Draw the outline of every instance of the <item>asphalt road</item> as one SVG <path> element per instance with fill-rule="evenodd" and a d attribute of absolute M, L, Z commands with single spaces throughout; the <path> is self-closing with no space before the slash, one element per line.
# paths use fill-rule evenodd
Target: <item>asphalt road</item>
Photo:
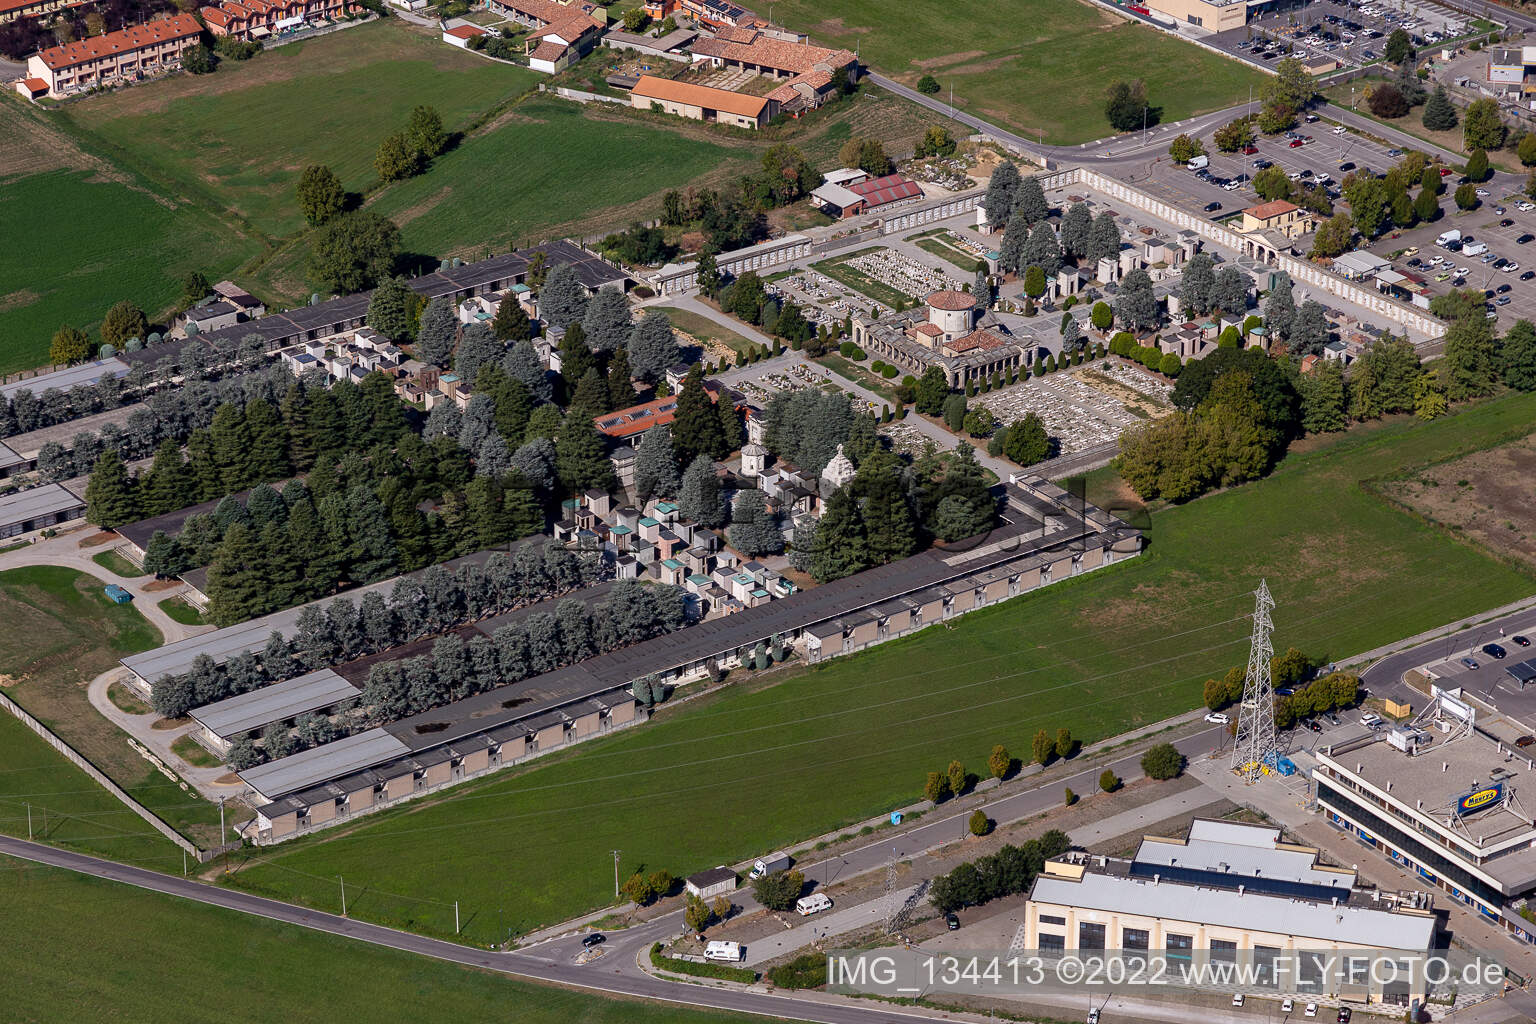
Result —
<path fill-rule="evenodd" d="M 636 967 L 636 959 L 654 942 L 682 931 L 680 911 L 608 935 L 600 957 L 588 963 L 577 962 L 583 951 L 580 935 L 564 936 L 517 952 L 491 952 L 418 935 L 1 835 L 0 854 L 71 870 L 173 896 L 420 955 L 536 981 L 568 985 L 608 995 L 629 996 L 681 1004 L 834 1024 L 881 1024 L 893 1019 L 944 1020 L 948 1015 L 926 1013 L 917 1008 L 871 1007 L 824 1002 L 817 999 L 703 986 L 654 978 Z M 837 857 L 799 866 L 809 879 L 823 885 L 882 867 L 892 859 L 907 859 L 962 837 L 971 810 L 926 820 L 921 826 Z M 999 823 L 1028 818 L 1061 804 L 1066 786 L 1086 795 L 1096 788 L 1102 764 L 1027 791 L 1006 796 L 986 805 L 987 814 Z M 1175 746 L 1191 758 L 1220 743 L 1223 729 L 1217 726 L 1176 741 Z M 1108 765 L 1125 781 L 1141 777 L 1139 755 L 1129 755 Z M 737 905 L 755 906 L 746 889 L 732 896 Z"/>
<path fill-rule="evenodd" d="M 634 966 L 633 953 L 666 930 L 665 919 L 624 935 L 626 942 L 613 941 L 611 951 L 589 965 L 577 964 L 572 949 L 548 945 L 531 952 L 495 953 L 373 925 L 154 872 L 7 837 L 0 837 L 0 854 L 55 866 L 190 900 L 424 956 L 529 980 L 556 983 L 608 995 L 636 997 L 682 1005 L 833 1024 L 887 1024 L 893 1019 L 942 1021 L 950 1016 L 914 1008 L 879 1005 L 867 1007 L 732 989 L 713 989 L 704 984 L 665 981 L 646 975 Z M 579 951 L 579 940 L 568 944 Z"/>

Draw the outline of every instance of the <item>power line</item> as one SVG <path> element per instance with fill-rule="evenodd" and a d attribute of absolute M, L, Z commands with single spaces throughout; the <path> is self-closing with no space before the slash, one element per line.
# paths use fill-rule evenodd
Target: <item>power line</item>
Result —
<path fill-rule="evenodd" d="M 1232 758 L 1232 768 L 1251 785 L 1265 771 L 1274 767 L 1278 756 L 1271 671 L 1273 653 L 1271 612 L 1274 605 L 1266 580 L 1262 580 L 1255 594 L 1255 607 L 1249 657 Z"/>

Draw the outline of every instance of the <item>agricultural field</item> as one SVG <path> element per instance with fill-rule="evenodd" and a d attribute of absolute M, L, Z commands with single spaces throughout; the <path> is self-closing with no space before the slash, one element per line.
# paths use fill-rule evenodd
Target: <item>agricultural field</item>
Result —
<path fill-rule="evenodd" d="M 335 874 L 367 888 L 349 913 L 439 935 L 452 930 L 452 900 L 467 910 L 471 941 L 495 941 L 497 912 L 516 933 L 610 902 L 612 849 L 622 850 L 621 872 L 666 869 L 677 875 L 753 856 L 917 800 L 924 774 L 956 758 L 979 767 L 995 742 L 1025 753 L 1036 730 L 1065 727 L 1086 744 L 1197 706 L 1205 679 L 1245 660 L 1253 589 L 1266 577 L 1276 597 L 1275 644 L 1337 659 L 1531 593 L 1532 576 L 1375 497 L 1360 481 L 1388 478 L 1528 434 L 1536 396 L 1510 394 L 1427 424 L 1403 418 L 1327 439 L 1289 457 L 1269 479 L 1152 513 L 1144 556 L 862 653 L 786 676 L 772 687 L 731 686 L 639 728 L 330 833 L 253 853 L 228 881 L 246 890 L 336 910 Z"/>
<path fill-rule="evenodd" d="M 532 984 L 78 874 L 0 856 L 0 896 L 12 934 L 25 936 L 25 955 L 12 958 L 7 970 L 6 1019 L 22 1022 L 60 1020 L 61 997 L 67 997 L 71 1018 L 94 1021 L 152 1021 L 163 1024 L 237 1018 L 251 1024 L 278 1024 L 315 1019 L 410 1020 L 426 1024 L 507 1019 L 509 1006 L 520 1024 L 739 1024 L 747 1016 L 704 1012 Z M 263 978 L 311 979 L 324 964 L 324 985 L 280 982 L 253 987 L 252 965 L 260 965 Z"/>
<path fill-rule="evenodd" d="M 449 133 L 467 130 L 489 111 L 532 88 L 539 76 L 528 70 L 488 61 L 441 43 L 436 33 L 424 33 L 391 19 L 280 47 L 246 62 L 226 61 L 214 76 L 176 76 L 69 105 L 66 115 L 78 128 L 103 141 L 118 160 L 216 209 L 226 210 L 265 237 L 286 237 L 304 226 L 293 192 L 304 165 L 329 164 L 349 190 L 362 192 L 376 182 L 373 157 L 381 139 L 404 127 L 414 105 L 427 104 L 438 110 Z"/>
<path fill-rule="evenodd" d="M 959 0 L 955 3 L 909 6 L 896 18 L 882 0 L 786 0 L 776 5 L 776 15 L 785 24 L 809 33 L 813 42 L 859 50 L 863 62 L 910 86 L 926 73 L 937 77 L 947 94 L 952 84 L 957 107 L 1031 137 L 1042 131 L 1046 143 L 1077 144 L 1111 133 L 1103 114 L 1104 90 L 1115 79 L 1145 80 L 1152 105 L 1161 108 L 1164 122 L 1238 103 L 1264 76 L 1255 70 L 1077 0 Z M 997 31 L 978 30 L 978 26 L 998 26 Z"/>
<path fill-rule="evenodd" d="M 0 617 L 9 627 L 0 640 L 0 680 L 8 696 L 60 736 L 141 803 L 196 840 L 217 837 L 219 810 L 193 791 L 183 791 L 128 746 L 127 737 L 88 702 L 87 687 L 96 676 L 114 667 L 120 657 L 161 645 L 162 635 L 131 605 L 116 605 L 104 596 L 101 580 L 61 566 L 33 566 L 0 572 Z"/>
<path fill-rule="evenodd" d="M 179 297 L 181 274 L 197 268 L 212 276 L 230 270 L 259 251 L 259 244 L 189 198 L 111 162 L 58 126 L 54 115 L 35 110 L 7 91 L 0 100 L 0 172 L 0 221 L 12 243 L 0 257 L 0 374 L 45 364 L 52 335 L 63 323 L 90 329 L 119 297 L 132 297 L 154 315 Z"/>

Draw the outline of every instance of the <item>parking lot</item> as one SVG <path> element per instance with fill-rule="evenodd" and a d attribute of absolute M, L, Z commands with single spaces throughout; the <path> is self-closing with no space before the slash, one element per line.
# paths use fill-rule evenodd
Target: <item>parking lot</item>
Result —
<path fill-rule="evenodd" d="M 1342 67 L 1357 67 L 1382 58 L 1387 37 L 1398 27 L 1408 31 L 1416 46 L 1429 46 L 1465 35 L 1469 28 L 1464 15 L 1425 3 L 1350 2 L 1346 0 L 1316 0 L 1310 3 L 1282 5 L 1279 9 L 1253 19 L 1248 25 L 1209 37 L 1205 41 L 1240 57 L 1270 68 L 1290 54 L 1311 62 L 1327 60 L 1337 61 Z"/>
<path fill-rule="evenodd" d="M 1256 152 L 1221 153 L 1210 136 L 1201 137 L 1209 158 L 1208 169 L 1214 179 L 1239 180 L 1239 186 L 1229 190 L 1202 178 L 1166 156 L 1153 165 L 1149 177 L 1137 184 L 1146 190 L 1195 212 L 1217 219 L 1260 202 L 1251 185 L 1251 177 L 1259 169 L 1255 164 L 1265 162 L 1276 164 L 1292 174 L 1302 175 L 1299 184 L 1309 184 L 1329 178 L 1330 196 L 1337 202 L 1339 182 L 1351 170 L 1384 171 L 1401 159 L 1401 152 L 1348 130 L 1336 133 L 1334 124 L 1320 119 L 1300 124 L 1296 131 L 1303 145 L 1293 147 L 1286 136 L 1260 136 L 1251 148 Z M 1218 210 L 1205 209 L 1211 203 L 1220 203 Z"/>
<path fill-rule="evenodd" d="M 1506 671 L 1519 663 L 1536 657 L 1536 632 L 1531 635 L 1532 646 L 1523 647 L 1511 636 L 1500 635 L 1497 630 L 1488 629 L 1486 635 L 1478 634 L 1469 646 L 1433 652 L 1438 658 L 1425 667 L 1442 687 L 1460 687 L 1483 703 L 1496 708 L 1499 713 L 1512 721 L 1514 734 L 1536 733 L 1536 682 L 1523 686 Z M 1504 651 L 1504 658 L 1494 658 L 1482 649 L 1490 644 Z M 1497 736 L 1508 730 L 1493 728 Z"/>
<path fill-rule="evenodd" d="M 1488 298 L 1504 328 L 1517 319 L 1536 319 L 1536 230 L 1536 208 L 1522 209 L 1515 203 L 1526 203 L 1524 197 L 1490 193 L 1478 208 L 1466 213 L 1444 213 L 1438 221 L 1403 232 L 1392 232 L 1373 248 L 1384 256 L 1416 246 L 1419 252 L 1395 259 L 1393 269 L 1425 276 L 1434 296 L 1458 287 L 1495 292 Z M 1435 243 L 1441 233 L 1459 229 L 1464 245 L 1462 252 L 1449 251 Z M 1486 244 L 1487 251 L 1467 255 L 1465 248 L 1470 235 L 1472 248 Z M 1454 203 L 1442 202 L 1442 209 L 1454 211 Z"/>

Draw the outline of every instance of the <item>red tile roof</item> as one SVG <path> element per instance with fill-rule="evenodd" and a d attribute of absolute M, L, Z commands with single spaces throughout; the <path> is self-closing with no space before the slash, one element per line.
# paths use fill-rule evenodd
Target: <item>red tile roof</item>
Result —
<path fill-rule="evenodd" d="M 136 26 L 131 26 L 122 30 L 44 50 L 38 56 L 47 67 L 56 71 L 88 63 L 113 55 L 133 52 L 157 43 L 180 40 L 201 35 L 202 27 L 191 14 L 184 13 Z"/>
<path fill-rule="evenodd" d="M 467 25 L 461 25 L 445 31 L 445 35 L 447 35 L 466 40 L 472 38 L 488 34 L 486 30 L 477 26 L 465 24 Z"/>
<path fill-rule="evenodd" d="M 568 19 L 574 14 L 585 15 L 590 21 L 595 19 L 598 8 L 593 4 L 578 0 L 567 5 L 554 2 L 550 0 L 497 0 L 498 5 L 513 11 L 527 18 L 546 24 L 552 24 Z"/>
<path fill-rule="evenodd" d="M 568 43 L 574 43 L 587 34 L 597 30 L 597 25 L 587 16 L 580 14 L 573 14 L 551 23 L 533 34 L 533 38 L 545 38 L 554 36 Z"/>
<path fill-rule="evenodd" d="M 947 348 L 957 353 L 962 353 L 972 351 L 988 351 L 1002 347 L 1008 342 L 987 330 L 978 330 L 949 344 Z"/>
<path fill-rule="evenodd" d="M 566 44 L 552 40 L 543 40 L 529 54 L 530 59 L 553 61 L 557 60 L 570 48 Z"/>
<path fill-rule="evenodd" d="M 948 311 L 960 311 L 972 309 L 976 304 L 975 298 L 967 293 L 954 290 L 940 290 L 927 295 L 926 304 L 937 309 Z"/>
<path fill-rule="evenodd" d="M 22 84 L 35 96 L 47 92 L 49 87 L 47 82 L 42 79 L 33 77 L 29 77 L 24 80 Z"/>
<path fill-rule="evenodd" d="M 642 433 L 652 426 L 669 424 L 675 419 L 678 396 L 669 396 L 593 418 L 599 432 L 609 437 L 621 439 L 632 437 Z M 704 387 L 712 401 L 718 401 L 718 386 L 710 382 L 705 382 Z"/>
<path fill-rule="evenodd" d="M 1242 213 L 1260 220 L 1268 220 L 1300 209 L 1296 205 L 1284 200 L 1276 200 L 1245 209 Z"/>
<path fill-rule="evenodd" d="M 871 208 L 906 199 L 923 197 L 923 193 L 919 185 L 899 174 L 893 174 L 848 186 L 850 190 L 864 197 Z"/>
<path fill-rule="evenodd" d="M 0 14 L 6 14 L 16 11 L 24 11 L 30 7 L 41 5 L 47 0 L 0 0 Z M 66 8 L 80 6 L 86 0 L 76 0 L 76 2 L 65 4 Z"/>
<path fill-rule="evenodd" d="M 685 83 L 643 75 L 632 90 L 632 95 L 712 109 L 740 116 L 761 117 L 770 103 L 766 97 L 752 96 L 716 88 Z"/>
<path fill-rule="evenodd" d="M 748 64 L 753 64 L 793 73 L 815 71 L 820 64 L 833 69 L 850 65 L 856 62 L 855 55 L 850 51 L 838 50 L 768 38 L 759 35 L 750 43 L 733 42 L 724 38 L 697 40 L 690 48 L 695 54 Z"/>

